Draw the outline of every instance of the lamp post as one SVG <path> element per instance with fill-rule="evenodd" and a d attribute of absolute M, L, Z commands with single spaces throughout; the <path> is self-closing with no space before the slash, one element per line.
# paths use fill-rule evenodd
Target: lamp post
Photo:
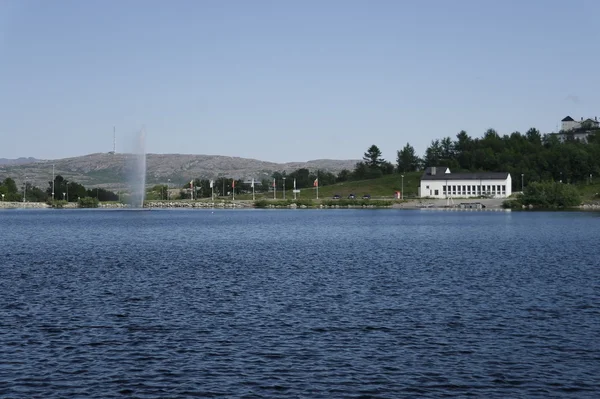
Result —
<path fill-rule="evenodd" d="M 66 187 L 66 201 L 69 202 L 68 189 L 68 180 L 64 180 Z"/>
<path fill-rule="evenodd" d="M 52 201 L 54 201 L 55 189 L 55 168 L 53 163 L 52 174 Z"/>
<path fill-rule="evenodd" d="M 560 181 L 558 182 L 562 183 L 563 180 L 562 177 L 563 174 L 561 170 L 560 175 Z"/>
<path fill-rule="evenodd" d="M 171 180 L 169 178 L 168 180 L 167 196 L 167 200 L 171 201 L 170 200 L 170 184 Z"/>
<path fill-rule="evenodd" d="M 521 192 L 525 191 L 524 190 L 524 175 L 522 172 L 521 176 L 522 180 L 521 178 L 522 182 L 522 188 Z"/>
<path fill-rule="evenodd" d="M 25 176 L 24 190 L 23 195 L 23 202 L 27 201 L 26 200 L 26 195 L 27 181 L 27 177 Z"/>
<path fill-rule="evenodd" d="M 65 198 L 66 193 L 64 191 L 63 194 L 63 200 L 66 200 L 66 196 Z"/>
<path fill-rule="evenodd" d="M 1 194 L 2 198 L 3 203 L 4 201 L 5 194 Z"/>
<path fill-rule="evenodd" d="M 401 187 L 401 199 L 403 200 L 404 191 L 403 188 L 403 183 L 404 175 L 401 175 L 401 182 L 402 180 Z"/>
<path fill-rule="evenodd" d="M 285 201 L 285 197 L 286 193 L 285 194 L 286 188 L 285 184 L 286 178 L 287 177 L 284 177 L 282 178 L 283 182 L 283 198 Z"/>

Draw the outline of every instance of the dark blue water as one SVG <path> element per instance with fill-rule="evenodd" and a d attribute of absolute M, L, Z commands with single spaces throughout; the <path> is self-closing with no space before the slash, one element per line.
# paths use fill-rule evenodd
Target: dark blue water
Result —
<path fill-rule="evenodd" d="M 506 398 L 600 398 L 600 216 L 593 213 L 531 213 L 364 210 L 202 211 L 155 211 L 45 210 L 0 212 L 0 398 L 167 398 L 200 397 L 253 398 L 432 398 L 455 397 Z"/>

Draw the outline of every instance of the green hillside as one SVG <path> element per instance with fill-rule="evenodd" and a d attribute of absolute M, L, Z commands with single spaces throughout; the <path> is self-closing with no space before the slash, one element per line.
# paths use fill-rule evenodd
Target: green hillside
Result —
<path fill-rule="evenodd" d="M 348 181 L 326 186 L 319 187 L 319 199 L 330 199 L 336 194 L 340 195 L 342 198 L 346 198 L 349 194 L 354 194 L 357 198 L 361 198 L 365 193 L 371 195 L 372 199 L 393 199 L 395 191 L 401 191 L 402 179 L 400 174 L 392 174 L 375 179 L 355 181 Z M 404 174 L 404 198 L 417 197 L 418 188 L 422 172 L 412 172 Z M 316 188 L 300 189 L 302 191 L 296 195 L 298 199 L 316 199 Z M 273 192 L 268 193 L 256 193 L 256 199 L 273 199 Z M 236 194 L 236 199 L 243 200 L 250 199 L 253 197 L 247 194 L 240 195 Z M 292 190 L 286 190 L 286 199 L 292 199 L 294 196 Z M 279 189 L 276 193 L 277 199 L 282 199 L 283 195 Z"/>

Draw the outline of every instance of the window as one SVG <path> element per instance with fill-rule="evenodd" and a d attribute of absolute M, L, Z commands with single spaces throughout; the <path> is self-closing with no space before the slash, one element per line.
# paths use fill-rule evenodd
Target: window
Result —
<path fill-rule="evenodd" d="M 443 194 L 446 194 L 447 190 L 447 186 L 445 185 L 443 185 L 442 190 L 443 190 Z"/>
<path fill-rule="evenodd" d="M 500 184 L 499 186 L 498 184 L 496 190 L 499 194 L 501 188 Z"/>
<path fill-rule="evenodd" d="M 436 189 L 434 192 L 434 193 L 436 196 L 439 195 L 439 190 Z"/>
<path fill-rule="evenodd" d="M 426 189 L 429 189 L 431 187 L 428 185 L 427 184 Z"/>
<path fill-rule="evenodd" d="M 506 186 L 504 185 L 502 185 L 502 193 L 506 193 Z"/>

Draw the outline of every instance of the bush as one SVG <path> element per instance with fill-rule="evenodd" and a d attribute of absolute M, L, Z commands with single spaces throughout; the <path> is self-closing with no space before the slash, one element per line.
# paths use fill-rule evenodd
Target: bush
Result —
<path fill-rule="evenodd" d="M 303 205 L 307 207 L 313 207 L 314 205 L 313 201 L 309 199 L 302 199 L 292 200 L 294 199 L 286 200 L 270 200 L 262 199 L 254 202 L 254 207 L 259 208 L 266 208 L 271 206 L 280 207 L 286 207 L 296 203 L 297 206 L 301 206 Z"/>
<path fill-rule="evenodd" d="M 520 199 L 511 199 L 503 201 L 502 206 L 505 209 L 522 209 L 523 207 L 523 205 Z"/>
<path fill-rule="evenodd" d="M 337 200 L 326 200 L 322 201 L 322 205 L 327 206 L 342 206 L 340 207 L 349 206 L 366 206 L 383 207 L 387 207 L 392 205 L 394 201 L 378 200 L 365 200 L 359 199 L 355 200 L 345 199 L 341 199 Z"/>
<path fill-rule="evenodd" d="M 79 208 L 97 208 L 99 204 L 99 202 L 97 198 L 91 197 L 84 197 L 79 199 L 78 204 Z"/>
<path fill-rule="evenodd" d="M 53 201 L 48 199 L 47 204 L 53 207 L 54 208 L 62 209 L 68 202 L 65 200 L 55 200 Z"/>
<path fill-rule="evenodd" d="M 577 206 L 581 204 L 581 197 L 578 191 L 573 185 L 553 182 L 533 182 L 526 187 L 522 195 L 517 199 L 524 205 L 531 205 L 535 207 L 548 208 L 562 208 L 566 207 Z"/>

